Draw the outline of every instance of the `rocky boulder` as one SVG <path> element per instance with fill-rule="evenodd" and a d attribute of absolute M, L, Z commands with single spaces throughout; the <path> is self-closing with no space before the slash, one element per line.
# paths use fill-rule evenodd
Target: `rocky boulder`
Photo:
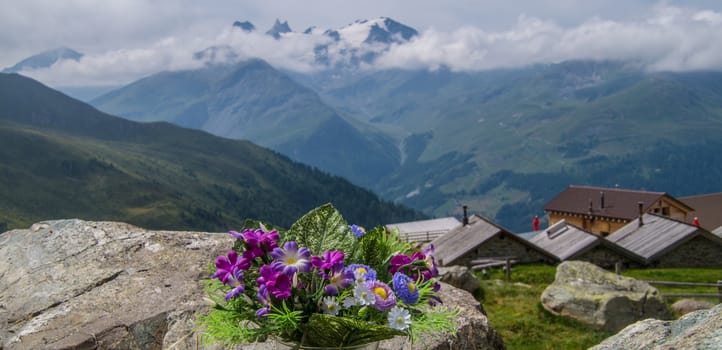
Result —
<path fill-rule="evenodd" d="M 647 283 L 606 271 L 590 263 L 578 261 L 568 261 L 560 264 L 557 269 L 555 281 L 544 290 L 541 297 L 541 301 L 544 308 L 555 314 L 570 317 L 605 330 L 616 332 L 634 322 L 648 318 L 669 319 L 671 315 L 658 290 Z"/>
<path fill-rule="evenodd" d="M 675 321 L 664 321 L 653 319 L 649 319 L 635 323 L 625 328 L 620 332 L 589 350 L 620 350 L 624 349 L 653 350 L 691 349 L 702 350 L 712 350 L 720 349 L 722 342 L 722 303 L 712 309 L 692 312 Z"/>
<path fill-rule="evenodd" d="M 462 266 L 454 265 L 455 266 L 439 267 L 439 274 L 442 281 L 456 287 L 469 292 L 473 295 L 481 294 L 481 284 L 474 274 L 472 274 L 466 266 Z"/>
<path fill-rule="evenodd" d="M 10 231 L 0 234 L 0 349 L 38 349 L 42 348 L 65 349 L 216 349 L 202 343 L 196 322 L 197 315 L 207 310 L 202 280 L 210 277 L 209 265 L 219 254 L 225 254 L 234 240 L 225 233 L 152 231 L 122 223 L 73 220 L 39 222 L 28 229 Z M 478 311 L 479 303 L 465 291 L 444 284 L 441 295 L 447 306 L 460 308 L 457 336 L 433 337 L 427 340 L 428 349 L 449 349 L 461 347 L 471 349 L 503 349 L 504 345 L 497 333 L 489 326 L 487 318 Z M 381 349 L 424 348 L 423 343 L 410 348 L 403 337 L 383 342 Z M 272 349 L 272 344 L 253 344 L 242 349 Z"/>
<path fill-rule="evenodd" d="M 680 315 L 684 315 L 695 311 L 702 310 L 707 310 L 712 308 L 716 305 L 707 301 L 702 301 L 691 299 L 681 299 L 672 304 L 672 308 L 676 313 Z"/>

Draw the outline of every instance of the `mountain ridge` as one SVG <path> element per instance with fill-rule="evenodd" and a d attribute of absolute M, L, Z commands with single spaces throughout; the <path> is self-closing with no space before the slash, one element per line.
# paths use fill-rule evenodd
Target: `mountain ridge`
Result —
<path fill-rule="evenodd" d="M 237 139 L 247 139 L 280 152 L 294 159 L 350 179 L 355 183 L 366 186 L 376 182 L 383 173 L 398 164 L 398 151 L 391 141 L 381 133 L 370 129 L 362 131 L 363 126 L 342 116 L 322 102 L 317 93 L 298 83 L 260 59 L 252 59 L 233 65 L 211 66 L 195 70 L 160 73 L 143 79 L 91 101 L 94 106 L 116 115 L 138 121 L 152 121 L 165 120 L 179 125 L 203 130 L 219 136 Z M 352 162 L 344 159 L 355 154 L 364 154 L 364 158 Z"/>
<path fill-rule="evenodd" d="M 210 229 L 223 231 L 241 225 L 247 217 L 283 226 L 317 205 L 332 202 L 351 221 L 373 225 L 424 216 L 415 211 L 379 200 L 372 192 L 352 185 L 347 181 L 290 160 L 284 156 L 247 142 L 219 138 L 204 132 L 182 128 L 166 123 L 138 123 L 108 115 L 28 78 L 15 74 L 0 74 L 0 196 L 2 204 L 0 223 L 6 229 L 53 218 L 70 217 L 128 222 L 149 227 L 169 229 Z"/>

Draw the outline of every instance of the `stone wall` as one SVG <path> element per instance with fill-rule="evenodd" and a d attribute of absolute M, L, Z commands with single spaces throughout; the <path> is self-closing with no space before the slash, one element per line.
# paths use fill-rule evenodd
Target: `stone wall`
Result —
<path fill-rule="evenodd" d="M 662 267 L 722 267 L 722 245 L 719 244 L 702 236 L 698 236 L 686 242 L 660 257 L 657 261 L 652 262 L 651 266 Z"/>
<path fill-rule="evenodd" d="M 524 263 L 539 262 L 546 262 L 550 259 L 538 251 L 518 241 L 524 238 L 515 239 L 502 234 L 497 234 L 465 255 L 453 262 L 454 265 L 464 265 L 468 266 L 472 260 L 476 259 L 492 257 L 513 256 L 520 262 Z"/>
<path fill-rule="evenodd" d="M 634 267 L 638 267 L 641 265 L 634 261 L 614 250 L 600 244 L 588 251 L 580 255 L 573 257 L 568 260 L 579 260 L 589 262 L 606 269 L 614 269 L 616 263 L 621 262 L 625 268 Z"/>

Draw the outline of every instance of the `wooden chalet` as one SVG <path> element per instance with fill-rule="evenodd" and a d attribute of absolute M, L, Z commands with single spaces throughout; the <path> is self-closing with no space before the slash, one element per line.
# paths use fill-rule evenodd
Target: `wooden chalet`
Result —
<path fill-rule="evenodd" d="M 643 258 L 645 265 L 656 267 L 722 267 L 722 238 L 698 226 L 659 215 L 647 213 L 626 225 L 610 235 L 606 239 L 630 251 Z"/>
<path fill-rule="evenodd" d="M 663 192 L 651 192 L 622 189 L 581 186 L 572 185 L 560 193 L 543 207 L 549 218 L 549 227 L 564 219 L 568 223 L 598 235 L 605 236 L 616 231 L 644 213 L 651 213 L 669 217 L 681 221 L 691 220 L 693 209 L 686 204 Z"/>
<path fill-rule="evenodd" d="M 391 224 L 385 225 L 386 230 L 389 231 L 398 230 L 400 237 L 409 242 L 430 242 L 448 232 L 452 229 L 461 225 L 460 221 L 454 217 L 446 217 L 437 219 L 423 220 Z"/>
<path fill-rule="evenodd" d="M 694 209 L 692 216 L 697 218 L 700 226 L 710 231 L 717 230 L 718 228 L 722 229 L 722 192 L 720 193 L 715 193 L 691 196 L 681 197 L 678 199 Z M 688 218 L 687 222 L 692 222 L 692 219 Z"/>
<path fill-rule="evenodd" d="M 550 262 L 555 261 L 556 257 L 522 238 L 478 215 L 472 215 L 465 221 L 469 224 L 459 226 L 432 241 L 435 250 L 434 255 L 438 263 L 443 266 L 458 265 L 470 266 L 472 260 L 487 258 L 512 257 L 518 262 Z"/>
<path fill-rule="evenodd" d="M 537 232 L 529 241 L 544 250 L 554 255 L 558 262 L 572 260 L 580 260 L 589 262 L 608 269 L 612 268 L 619 262 L 625 267 L 634 266 L 641 266 L 644 262 L 643 258 L 595 234 L 561 220 L 545 230 Z"/>

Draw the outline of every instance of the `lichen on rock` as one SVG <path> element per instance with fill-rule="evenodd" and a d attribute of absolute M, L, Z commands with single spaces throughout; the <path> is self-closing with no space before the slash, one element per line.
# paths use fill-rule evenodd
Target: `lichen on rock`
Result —
<path fill-rule="evenodd" d="M 671 315 L 658 290 L 645 282 L 618 275 L 600 268 L 593 264 L 579 261 L 567 261 L 558 265 L 555 281 L 545 289 L 541 297 L 543 307 L 554 314 L 570 317 L 605 330 L 616 332 L 634 322 L 648 318 L 669 319 Z"/>

